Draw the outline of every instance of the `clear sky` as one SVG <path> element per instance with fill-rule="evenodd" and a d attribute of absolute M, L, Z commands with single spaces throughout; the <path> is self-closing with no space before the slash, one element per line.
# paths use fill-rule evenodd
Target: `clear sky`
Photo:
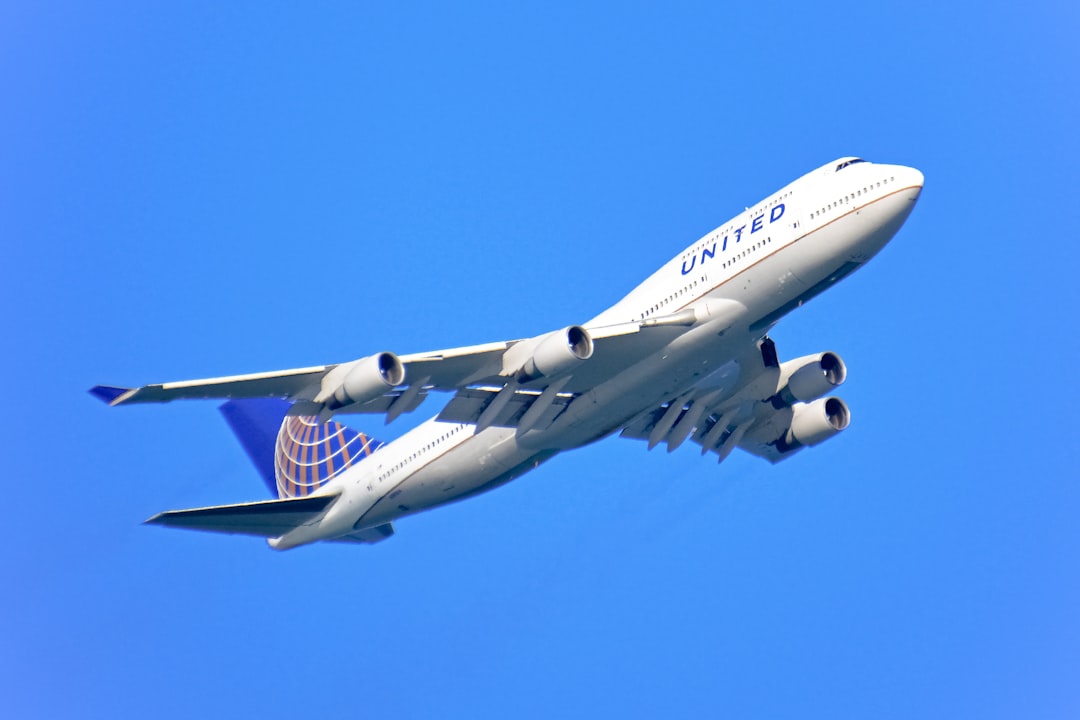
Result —
<path fill-rule="evenodd" d="M 506 3 L 5 3 L 0 6 L 0 293 L 4 341 L 6 493 L 0 568 L 0 713 L 7 717 L 388 717 L 1075 718 L 1080 712 L 1080 494 L 1077 371 L 1080 12 L 1067 2 L 839 3 Z M 740 452 L 719 467 L 688 444 L 673 454 L 614 438 L 564 456 L 494 493 L 398 522 L 396 537 L 376 547 L 316 546 L 275 554 L 259 540 L 140 526 L 157 511 L 264 498 L 265 489 L 211 402 L 110 410 L 85 393 L 91 385 L 143 383 L 338 362 L 385 350 L 404 353 L 533 335 L 590 318 L 703 233 L 799 175 L 843 154 L 919 167 L 927 178 L 921 201 L 901 233 L 870 265 L 784 320 L 773 334 L 784 358 L 832 348 L 847 360 L 853 424 L 844 435 L 775 467 Z M 361 418 L 356 427 L 388 440 L 409 424 Z"/>

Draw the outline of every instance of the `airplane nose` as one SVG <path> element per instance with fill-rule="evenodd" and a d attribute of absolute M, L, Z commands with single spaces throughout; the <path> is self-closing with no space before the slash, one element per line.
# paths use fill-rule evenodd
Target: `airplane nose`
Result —
<path fill-rule="evenodd" d="M 904 172 L 901 179 L 905 186 L 916 188 L 920 190 L 922 189 L 924 182 L 924 176 L 922 172 L 914 168 L 902 166 Z"/>

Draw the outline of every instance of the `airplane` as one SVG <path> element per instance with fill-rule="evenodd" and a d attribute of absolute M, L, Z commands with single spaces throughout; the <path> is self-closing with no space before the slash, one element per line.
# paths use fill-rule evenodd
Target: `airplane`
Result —
<path fill-rule="evenodd" d="M 528 472 L 558 454 L 616 434 L 674 451 L 689 440 L 722 462 L 736 447 L 775 464 L 848 428 L 851 413 L 845 401 L 830 395 L 846 379 L 847 368 L 837 353 L 826 351 L 782 362 L 769 332 L 783 317 L 864 265 L 892 239 L 911 213 L 923 187 L 923 174 L 914 168 L 843 157 L 807 173 L 693 242 L 610 308 L 590 320 L 529 338 L 404 355 L 383 351 L 346 363 L 125 388 L 98 385 L 89 392 L 113 406 L 210 398 L 226 399 L 221 411 L 277 499 L 163 512 L 145 521 L 150 524 L 265 537 L 270 547 L 281 551 L 321 540 L 372 544 L 392 536 L 397 519 L 489 491 Z M 433 392 L 453 393 L 439 414 L 386 445 L 337 421 L 342 414 L 383 414 L 387 423 L 414 410 Z"/>

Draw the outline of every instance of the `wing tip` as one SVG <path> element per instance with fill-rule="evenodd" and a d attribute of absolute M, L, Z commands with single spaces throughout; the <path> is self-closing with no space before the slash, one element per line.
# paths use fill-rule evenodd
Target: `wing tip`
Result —
<path fill-rule="evenodd" d="M 121 403 L 128 396 L 135 391 L 131 388 L 102 385 L 97 385 L 88 390 L 89 394 L 109 405 L 114 406 Z"/>

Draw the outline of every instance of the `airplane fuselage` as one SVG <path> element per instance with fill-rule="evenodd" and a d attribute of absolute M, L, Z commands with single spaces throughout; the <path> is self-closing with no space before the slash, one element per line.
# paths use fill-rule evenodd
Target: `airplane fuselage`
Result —
<path fill-rule="evenodd" d="M 471 496 L 512 480 L 560 452 L 594 442 L 671 399 L 695 393 L 724 399 L 751 382 L 759 343 L 779 319 L 867 262 L 892 238 L 909 215 L 922 188 L 922 174 L 907 166 L 879 165 L 846 157 L 801 177 L 693 243 L 610 308 L 583 325 L 587 330 L 633 322 L 649 327 L 658 350 L 619 369 L 576 397 L 550 425 L 536 430 L 494 426 L 478 430 L 476 425 L 430 419 L 324 485 L 317 494 L 340 494 L 325 516 L 269 542 L 281 549 L 379 526 L 398 518 Z"/>

